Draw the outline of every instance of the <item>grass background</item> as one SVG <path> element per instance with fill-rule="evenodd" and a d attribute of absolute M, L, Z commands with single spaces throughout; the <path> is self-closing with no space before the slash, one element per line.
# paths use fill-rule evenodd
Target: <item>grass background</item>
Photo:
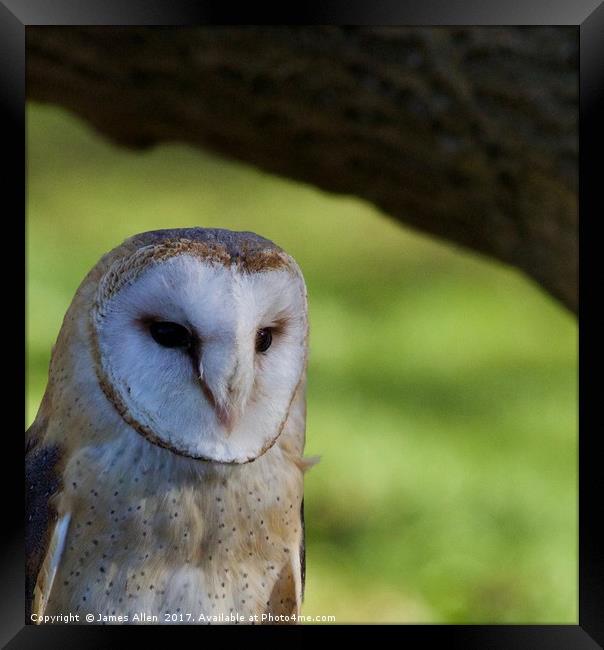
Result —
<path fill-rule="evenodd" d="M 132 234 L 150 229 L 198 225 L 253 230 L 276 241 L 295 257 L 305 273 L 309 292 L 311 328 L 308 404 L 307 453 L 323 456 L 306 480 L 307 588 L 304 615 L 334 614 L 338 622 L 573 623 L 577 621 L 577 329 L 575 319 L 515 271 L 405 230 L 357 199 L 332 196 L 184 146 L 168 145 L 138 154 L 112 146 L 75 118 L 58 109 L 33 105 L 28 108 L 27 313 L 27 423 L 32 422 L 45 387 L 50 350 L 75 289 L 100 256 Z"/>

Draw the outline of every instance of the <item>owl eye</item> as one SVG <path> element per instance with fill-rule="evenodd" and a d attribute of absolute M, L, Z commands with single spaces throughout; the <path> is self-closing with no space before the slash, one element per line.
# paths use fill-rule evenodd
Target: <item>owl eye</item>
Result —
<path fill-rule="evenodd" d="M 262 328 L 257 331 L 255 347 L 257 352 L 266 352 L 271 345 L 272 341 L 272 328 Z"/>
<path fill-rule="evenodd" d="M 189 348 L 192 341 L 191 333 L 184 327 L 174 322 L 152 322 L 149 327 L 150 334 L 159 345 L 169 348 Z"/>

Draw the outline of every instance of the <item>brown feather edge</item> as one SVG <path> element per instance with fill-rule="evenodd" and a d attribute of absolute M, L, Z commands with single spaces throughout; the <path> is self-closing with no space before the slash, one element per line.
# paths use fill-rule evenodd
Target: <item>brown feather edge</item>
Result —
<path fill-rule="evenodd" d="M 301 602 L 304 602 L 306 570 L 306 551 L 305 538 L 306 534 L 305 527 L 304 504 L 304 498 L 302 498 L 300 511 L 301 531 L 300 557 L 301 583 Z"/>

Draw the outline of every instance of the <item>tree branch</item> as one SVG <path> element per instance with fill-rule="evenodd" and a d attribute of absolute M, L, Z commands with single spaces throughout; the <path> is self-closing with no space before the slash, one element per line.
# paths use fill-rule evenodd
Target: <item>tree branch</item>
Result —
<path fill-rule="evenodd" d="M 327 190 L 362 197 L 404 224 L 475 250 L 522 269 L 573 311 L 577 309 L 577 163 L 578 155 L 577 30 L 573 28 L 371 28 L 320 27 L 82 28 L 28 27 L 27 95 L 34 100 L 58 103 L 84 117 L 106 136 L 129 147 L 146 147 L 162 141 L 179 141 L 201 146 Z"/>

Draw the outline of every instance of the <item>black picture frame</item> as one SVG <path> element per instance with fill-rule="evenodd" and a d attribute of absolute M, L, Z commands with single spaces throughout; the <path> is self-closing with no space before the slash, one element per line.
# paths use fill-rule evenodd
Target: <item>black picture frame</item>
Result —
<path fill-rule="evenodd" d="M 241 12 L 227 4 L 185 0 L 121 0 L 0 0 L 0 103 L 2 136 L 5 252 L 18 241 L 23 252 L 25 237 L 25 30 L 28 25 L 182 25 L 205 24 L 337 24 L 458 25 L 572 25 L 578 29 L 580 42 L 580 208 L 583 213 L 580 239 L 584 246 L 594 246 L 595 237 L 584 234 L 592 228 L 596 206 L 603 207 L 598 185 L 603 146 L 601 122 L 604 112 L 604 4 L 601 0 L 526 0 L 521 3 L 505 3 L 494 0 L 425 0 L 421 3 L 383 2 L 323 2 L 318 6 L 272 8 L 270 15 L 254 4 Z M 586 332 L 591 277 L 585 273 L 585 250 L 581 264 L 582 289 L 580 341 L 579 534 L 579 620 L 577 625 L 454 625 L 401 625 L 388 628 L 402 641 L 414 644 L 439 643 L 466 648 L 539 648 L 592 649 L 604 645 L 604 536 L 597 525 L 601 510 L 599 502 L 604 486 L 597 451 L 598 430 L 590 427 L 588 417 L 590 383 L 584 381 L 586 355 L 592 356 L 591 344 L 595 339 Z M 4 391 L 15 390 L 15 396 L 8 401 L 15 415 L 15 426 L 5 429 L 2 479 L 4 483 L 5 521 L 1 558 L 0 642 L 9 648 L 40 647 L 80 648 L 107 647 L 120 641 L 131 627 L 24 626 L 23 502 L 21 497 L 22 473 L 22 432 L 24 362 L 15 340 L 25 341 L 9 330 L 8 347 L 17 353 L 12 375 L 15 379 Z M 15 292 L 11 302 L 24 312 L 24 294 L 18 282 L 7 282 Z M 5 278 L 15 277 L 14 256 L 4 254 Z M 139 627 L 131 641 L 141 643 Z M 14 226 L 16 234 L 8 235 L 8 225 Z M 312 634 L 313 627 L 305 627 L 303 632 Z"/>

